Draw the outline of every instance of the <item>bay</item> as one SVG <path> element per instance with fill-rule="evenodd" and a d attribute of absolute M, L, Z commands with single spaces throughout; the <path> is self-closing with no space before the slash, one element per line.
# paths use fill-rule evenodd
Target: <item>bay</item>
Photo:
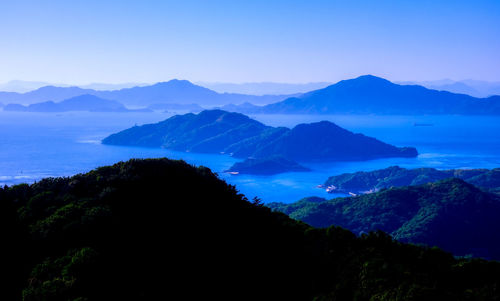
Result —
<path fill-rule="evenodd" d="M 420 154 L 417 158 L 393 158 L 356 162 L 326 162 L 302 165 L 312 168 L 311 172 L 287 173 L 270 176 L 232 175 L 223 172 L 239 160 L 225 155 L 188 153 L 161 149 L 101 145 L 100 140 L 110 134 L 137 125 L 161 121 L 173 115 L 172 113 L 149 112 L 121 113 L 95 113 L 85 112 L 43 113 L 9 112 L 0 111 L 0 185 L 9 185 L 24 183 L 31 183 L 45 177 L 68 176 L 88 171 L 99 166 L 107 165 L 133 158 L 152 158 L 165 157 L 184 160 L 190 164 L 207 166 L 249 198 L 259 197 L 263 202 L 292 202 L 307 196 L 335 197 L 316 187 L 330 176 L 346 172 L 367 171 L 397 165 L 408 168 L 431 167 L 440 169 L 461 168 L 491 168 L 500 167 L 500 118 L 496 116 L 391 116 L 369 115 L 251 115 L 256 119 L 268 125 L 293 127 L 298 124 L 327 120 L 354 132 L 361 133 L 398 146 L 415 146 Z"/>

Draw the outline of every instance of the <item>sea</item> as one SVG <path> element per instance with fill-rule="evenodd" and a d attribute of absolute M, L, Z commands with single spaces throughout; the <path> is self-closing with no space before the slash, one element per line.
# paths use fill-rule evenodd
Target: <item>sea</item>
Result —
<path fill-rule="evenodd" d="M 330 199 L 344 194 L 329 194 L 317 186 L 324 183 L 330 176 L 359 171 L 370 171 L 396 165 L 407 168 L 430 167 L 439 169 L 470 168 L 500 168 L 500 118 L 496 116 L 472 116 L 436 115 L 421 116 L 367 115 L 252 115 L 249 116 L 268 125 L 292 127 L 298 124 L 328 120 L 353 132 L 371 136 L 397 146 L 412 146 L 417 148 L 419 156 L 415 158 L 395 158 L 350 162 L 326 162 L 306 164 L 312 171 L 284 173 L 270 176 L 234 175 L 223 172 L 240 160 L 223 154 L 204 154 L 180 152 L 164 149 L 102 145 L 100 141 L 106 136 L 133 126 L 162 121 L 176 114 L 171 112 L 137 112 L 115 113 L 76 112 L 54 113 L 6 112 L 0 110 L 0 185 L 13 185 L 21 183 L 32 183 L 46 177 L 68 176 L 89 171 L 97 167 L 135 158 L 157 158 L 164 157 L 184 160 L 189 164 L 207 166 L 222 179 L 234 186 L 249 199 L 259 198 L 263 203 L 274 202 L 290 203 L 312 195 Z"/>

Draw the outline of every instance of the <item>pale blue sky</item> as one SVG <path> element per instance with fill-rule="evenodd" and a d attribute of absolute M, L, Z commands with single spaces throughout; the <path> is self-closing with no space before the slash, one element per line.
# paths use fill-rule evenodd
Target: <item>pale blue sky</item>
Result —
<path fill-rule="evenodd" d="M 226 1 L 125 1 L 86 0 L 49 1 L 0 0 L 0 82 L 16 79 L 81 84 L 92 82 L 155 82 L 178 78 L 194 81 L 253 82 L 267 81 L 294 82 L 334 81 L 369 73 L 395 80 L 475 79 L 500 82 L 500 1 L 412 1 L 331 1 L 314 0 L 304 1 L 282 0 Z"/>

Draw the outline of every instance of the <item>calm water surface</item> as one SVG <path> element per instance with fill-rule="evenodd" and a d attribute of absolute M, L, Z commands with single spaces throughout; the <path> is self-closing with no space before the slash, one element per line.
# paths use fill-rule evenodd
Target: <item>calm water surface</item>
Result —
<path fill-rule="evenodd" d="M 432 167 L 440 169 L 457 168 L 489 168 L 500 167 L 500 118 L 488 116 L 388 116 L 364 115 L 256 115 L 252 117 L 268 125 L 292 127 L 299 123 L 329 120 L 349 130 L 371 136 L 398 146 L 415 146 L 421 154 L 416 158 L 395 158 L 356 162 L 343 162 L 315 164 L 304 164 L 314 171 L 303 173 L 288 173 L 271 176 L 228 175 L 222 172 L 239 160 L 226 156 L 177 152 L 169 150 L 100 145 L 100 140 L 110 134 L 134 125 L 161 121 L 173 115 L 168 113 L 28 113 L 0 111 L 0 184 L 30 183 L 48 176 L 66 176 L 88 171 L 96 167 L 132 158 L 149 158 L 166 157 L 184 160 L 191 164 L 207 166 L 250 198 L 258 196 L 265 202 L 277 201 L 292 202 L 307 196 L 333 197 L 315 186 L 324 182 L 329 176 L 341 173 L 383 168 L 393 165 L 411 168 L 416 167 Z M 415 126 L 415 124 L 432 124 L 432 126 Z"/>

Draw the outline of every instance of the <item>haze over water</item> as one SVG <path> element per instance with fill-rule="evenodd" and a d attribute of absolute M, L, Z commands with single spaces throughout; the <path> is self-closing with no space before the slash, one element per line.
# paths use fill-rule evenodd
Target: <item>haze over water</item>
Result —
<path fill-rule="evenodd" d="M 393 158 L 356 162 L 326 162 L 306 164 L 313 172 L 279 174 L 271 176 L 229 175 L 223 172 L 239 160 L 225 155 L 203 154 L 178 152 L 162 149 L 101 145 L 100 140 L 110 134 L 140 124 L 158 122 L 173 115 L 165 113 L 87 113 L 83 112 L 53 113 L 17 113 L 0 111 L 0 184 L 11 185 L 24 182 L 30 183 L 45 177 L 68 176 L 131 158 L 143 158 L 166 157 L 184 160 L 191 164 L 207 166 L 228 182 L 234 185 L 249 198 L 257 196 L 265 202 L 292 202 L 307 196 L 317 196 L 331 198 L 335 196 L 315 187 L 330 176 L 346 172 L 367 171 L 397 165 L 410 168 L 431 167 L 440 169 L 461 168 L 494 168 L 500 166 L 500 124 L 496 116 L 388 116 L 366 115 L 256 115 L 250 116 L 268 125 L 292 127 L 297 124 L 325 120 L 329 120 L 351 131 L 364 134 L 398 146 L 415 146 L 420 154 L 417 158 Z M 415 126 L 415 124 L 432 124 L 432 126 Z"/>

